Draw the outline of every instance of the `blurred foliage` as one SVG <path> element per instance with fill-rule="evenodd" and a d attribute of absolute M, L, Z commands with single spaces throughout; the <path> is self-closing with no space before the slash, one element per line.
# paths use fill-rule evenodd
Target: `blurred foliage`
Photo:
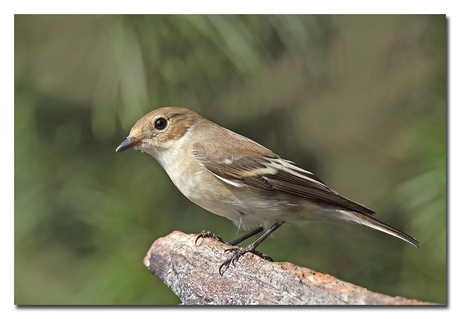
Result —
<path fill-rule="evenodd" d="M 164 284 L 145 269 L 142 260 L 152 241 L 176 229 L 195 234 L 206 228 L 229 240 L 237 236 L 235 227 L 227 220 L 204 211 L 182 196 L 159 165 L 150 156 L 132 151 L 116 154 L 114 150 L 141 116 L 155 108 L 171 105 L 187 107 L 226 127 L 251 138 L 316 174 L 335 190 L 378 211 L 377 217 L 417 237 L 422 246 L 418 249 L 385 234 L 359 227 L 315 223 L 283 226 L 280 230 L 285 236 L 274 236 L 259 248 L 277 261 L 287 261 L 311 268 L 381 293 L 440 303 L 446 303 L 446 18 L 438 15 L 359 16 L 259 15 L 134 15 L 130 16 L 16 15 L 15 23 L 15 304 L 102 304 L 107 305 L 176 304 L 180 301 Z"/>

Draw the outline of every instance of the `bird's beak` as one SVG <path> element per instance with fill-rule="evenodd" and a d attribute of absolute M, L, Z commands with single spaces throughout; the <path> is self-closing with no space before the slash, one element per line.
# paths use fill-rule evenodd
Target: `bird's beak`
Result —
<path fill-rule="evenodd" d="M 142 139 L 140 138 L 129 137 L 124 141 L 117 147 L 116 152 L 120 152 L 131 148 L 141 143 Z"/>

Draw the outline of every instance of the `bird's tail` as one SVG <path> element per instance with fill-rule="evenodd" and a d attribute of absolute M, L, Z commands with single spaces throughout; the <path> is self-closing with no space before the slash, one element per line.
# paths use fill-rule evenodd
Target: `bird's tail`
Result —
<path fill-rule="evenodd" d="M 416 247 L 419 247 L 419 243 L 416 239 L 401 231 L 383 222 L 382 222 L 375 218 L 368 215 L 363 215 L 365 214 L 349 211 L 341 211 L 341 213 L 347 215 L 349 219 L 355 222 L 366 226 L 380 231 L 396 237 L 409 243 Z"/>

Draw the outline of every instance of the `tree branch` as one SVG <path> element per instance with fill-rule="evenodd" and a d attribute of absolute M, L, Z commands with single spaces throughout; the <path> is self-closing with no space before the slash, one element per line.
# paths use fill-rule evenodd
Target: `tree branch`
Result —
<path fill-rule="evenodd" d="M 154 242 L 144 259 L 144 263 L 150 272 L 162 280 L 182 301 L 184 305 L 263 305 L 419 305 L 430 304 L 400 297 L 392 297 L 378 293 L 371 292 L 364 288 L 339 280 L 332 276 L 323 274 L 286 262 L 269 262 L 249 252 L 241 257 L 235 267 L 230 266 L 221 277 L 218 272 L 219 266 L 228 255 L 223 253 L 228 246 L 216 240 L 209 238 L 199 240 L 195 246 L 196 235 L 175 231 L 165 237 L 160 238 Z"/>

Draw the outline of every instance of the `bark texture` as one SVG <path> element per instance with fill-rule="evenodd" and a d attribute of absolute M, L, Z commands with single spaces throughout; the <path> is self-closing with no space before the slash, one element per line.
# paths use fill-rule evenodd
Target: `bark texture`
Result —
<path fill-rule="evenodd" d="M 430 303 L 421 302 L 400 297 L 394 297 L 372 292 L 366 289 L 340 280 L 332 276 L 324 274 L 286 262 L 269 262 L 251 253 L 247 253 L 241 257 L 235 267 L 231 265 L 221 277 L 218 271 L 220 264 L 230 255 L 224 251 L 228 246 L 214 239 L 209 238 L 199 239 L 195 246 L 195 241 L 198 235 L 175 231 L 165 237 L 160 238 L 154 242 L 144 259 L 144 264 L 150 272 L 162 280 L 180 298 L 184 305 L 426 305 Z"/>

